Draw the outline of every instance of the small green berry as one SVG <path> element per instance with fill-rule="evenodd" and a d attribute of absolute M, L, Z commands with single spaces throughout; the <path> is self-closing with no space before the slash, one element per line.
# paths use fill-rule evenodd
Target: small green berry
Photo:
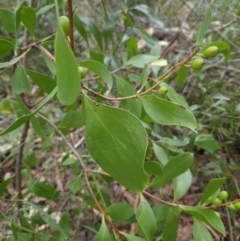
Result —
<path fill-rule="evenodd" d="M 234 204 L 230 204 L 228 207 L 230 211 L 235 212 L 237 212 L 237 209 L 236 209 Z"/>
<path fill-rule="evenodd" d="M 158 91 L 160 95 L 165 96 L 167 94 L 168 90 L 166 87 L 162 86 L 163 87 L 160 87 Z"/>
<path fill-rule="evenodd" d="M 222 191 L 218 194 L 218 197 L 223 201 L 227 199 L 228 197 L 228 192 L 224 190 Z"/>
<path fill-rule="evenodd" d="M 79 66 L 78 68 L 81 79 L 85 78 L 87 70 L 86 68 Z"/>
<path fill-rule="evenodd" d="M 204 60 L 202 58 L 198 58 L 196 59 L 191 63 L 191 67 L 195 70 L 201 70 L 203 68 L 204 64 Z"/>
<path fill-rule="evenodd" d="M 222 204 L 222 200 L 218 198 L 216 198 L 213 200 L 213 204 L 216 205 L 221 205 Z"/>
<path fill-rule="evenodd" d="M 59 21 L 66 36 L 68 36 L 70 32 L 70 25 L 69 18 L 66 16 L 61 16 L 60 18 L 59 16 Z"/>
<path fill-rule="evenodd" d="M 212 47 L 208 47 L 204 52 L 205 57 L 210 58 L 215 57 L 219 52 L 219 48 L 216 46 L 210 46 Z"/>
<path fill-rule="evenodd" d="M 240 202 L 236 202 L 235 204 L 234 202 L 234 206 L 236 210 L 240 210 Z"/>

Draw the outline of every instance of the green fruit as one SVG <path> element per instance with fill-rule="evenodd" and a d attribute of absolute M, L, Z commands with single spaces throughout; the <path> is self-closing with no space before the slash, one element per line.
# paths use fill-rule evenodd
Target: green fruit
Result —
<path fill-rule="evenodd" d="M 224 190 L 222 191 L 218 194 L 218 196 L 219 198 L 224 201 L 225 200 L 228 198 L 228 192 Z"/>
<path fill-rule="evenodd" d="M 70 25 L 69 18 L 65 16 L 61 16 L 60 18 L 59 16 L 59 21 L 62 28 L 66 36 L 68 36 L 70 32 Z"/>
<path fill-rule="evenodd" d="M 203 68 L 204 64 L 204 60 L 202 58 L 198 58 L 196 59 L 191 63 L 191 67 L 195 70 L 201 70 Z"/>
<path fill-rule="evenodd" d="M 230 211 L 235 212 L 237 212 L 237 210 L 234 205 L 235 204 L 230 204 L 228 207 Z"/>
<path fill-rule="evenodd" d="M 160 95 L 165 96 L 167 94 L 168 90 L 166 87 L 162 86 L 163 87 L 160 87 L 158 91 Z"/>
<path fill-rule="evenodd" d="M 87 70 L 86 68 L 79 66 L 78 68 L 81 79 L 85 78 Z"/>
<path fill-rule="evenodd" d="M 218 198 L 216 198 L 213 200 L 213 204 L 216 205 L 221 205 L 222 204 L 222 200 Z"/>
<path fill-rule="evenodd" d="M 215 57 L 219 52 L 219 48 L 215 46 L 210 46 L 212 47 L 208 47 L 204 52 L 205 57 L 210 58 Z"/>
<path fill-rule="evenodd" d="M 240 202 L 236 202 L 235 204 L 234 202 L 234 206 L 236 210 L 240 210 Z"/>

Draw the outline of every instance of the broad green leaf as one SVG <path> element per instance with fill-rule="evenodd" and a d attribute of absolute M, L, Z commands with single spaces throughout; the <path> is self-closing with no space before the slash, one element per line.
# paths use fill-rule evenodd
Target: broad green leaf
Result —
<path fill-rule="evenodd" d="M 166 183 L 175 178 L 181 174 L 185 172 L 189 169 L 193 162 L 193 154 L 191 153 L 183 153 L 175 157 L 166 164 L 165 165 L 163 168 L 163 175 L 160 177 L 155 177 L 150 185 L 150 187 L 161 187 L 165 185 Z"/>
<path fill-rule="evenodd" d="M 30 33 L 33 39 L 35 39 L 35 33 L 34 35 L 36 24 L 36 14 L 34 8 L 25 6 L 24 5 L 21 11 L 21 19 L 23 23 Z"/>
<path fill-rule="evenodd" d="M 167 205 L 163 204 L 159 204 L 155 206 L 152 209 L 154 213 L 156 219 L 157 225 L 157 229 L 163 230 L 165 226 L 166 221 L 169 213 L 170 207 Z"/>
<path fill-rule="evenodd" d="M 1 38 L 0 41 L 0 59 L 6 56 L 9 52 L 15 48 L 17 48 L 14 43 L 6 38 L 7 39 Z"/>
<path fill-rule="evenodd" d="M 83 99 L 84 113 L 86 118 L 85 137 L 87 147 L 91 155 L 104 171 L 108 172 L 112 177 L 124 186 L 130 189 L 131 191 L 139 193 L 148 185 L 149 179 L 144 170 L 143 163 L 148 143 L 147 138 L 147 133 L 139 120 L 135 116 L 124 110 L 96 103 L 89 98 L 84 94 Z"/>
<path fill-rule="evenodd" d="M 41 197 L 43 197 L 50 200 L 55 200 L 59 199 L 60 195 L 59 191 L 58 191 L 53 187 L 43 182 L 35 182 L 31 188 L 29 188 L 31 193 L 33 193 L 38 196 Z"/>
<path fill-rule="evenodd" d="M 162 241 L 175 241 L 177 240 L 178 230 L 178 218 L 176 214 L 175 213 L 171 207 L 170 209 L 162 235 L 163 235 Z"/>
<path fill-rule="evenodd" d="M 44 61 L 46 64 L 50 72 L 55 76 L 56 74 L 56 63 L 47 56 L 46 54 L 42 53 L 42 58 L 43 56 Z"/>
<path fill-rule="evenodd" d="M 74 103 L 76 100 L 78 96 L 80 89 L 80 75 L 78 69 L 77 63 L 74 55 L 68 43 L 65 38 L 63 31 L 60 26 L 60 22 L 58 27 L 55 42 L 55 48 L 56 68 L 56 72 L 58 91 L 58 97 L 60 101 L 61 102 L 66 105 L 70 105 Z"/>
<path fill-rule="evenodd" d="M 9 32 L 15 32 L 16 28 L 15 19 L 15 13 L 7 9 L 0 8 L 0 20 L 1 24 L 6 31 Z"/>
<path fill-rule="evenodd" d="M 217 191 L 218 191 L 221 186 L 226 182 L 226 177 L 221 178 L 211 179 L 206 186 L 203 192 L 200 202 L 201 204 L 205 203 L 208 199 L 209 198 Z"/>
<path fill-rule="evenodd" d="M 96 40 L 99 47 L 100 47 L 101 51 L 103 50 L 102 37 L 102 35 L 99 29 L 92 19 L 85 17 L 81 17 L 80 20 L 89 27 L 90 31 L 93 35 Z M 78 23 L 79 25 L 79 22 Z"/>
<path fill-rule="evenodd" d="M 81 36 L 85 41 L 86 42 L 88 47 L 89 47 L 88 36 L 87 38 L 87 33 L 83 24 L 83 23 L 77 15 L 75 12 L 73 16 L 74 25 Z"/>
<path fill-rule="evenodd" d="M 204 240 L 209 241 L 214 241 L 211 235 L 206 227 L 202 222 L 195 218 L 193 218 L 193 233 L 194 241 L 206 241 Z"/>
<path fill-rule="evenodd" d="M 188 104 L 182 95 L 178 94 L 175 90 L 174 88 L 169 85 L 165 83 L 163 83 L 159 86 L 163 86 L 167 88 L 168 89 L 167 96 L 169 99 L 170 100 L 174 103 L 182 106 L 186 108 L 188 108 Z"/>
<path fill-rule="evenodd" d="M 16 15 L 15 19 L 16 29 L 18 30 L 19 27 L 21 22 L 21 12 L 23 8 L 23 7 L 27 7 L 28 5 L 27 1 L 23 1 L 17 8 L 15 11 L 15 15 Z"/>
<path fill-rule="evenodd" d="M 134 235 L 129 234 L 122 232 L 121 233 L 122 235 L 126 237 L 128 241 L 147 241 L 145 239 Z"/>
<path fill-rule="evenodd" d="M 168 64 L 167 60 L 163 59 L 159 59 L 149 64 L 152 66 L 157 66 L 162 67 L 163 66 L 167 66 Z"/>
<path fill-rule="evenodd" d="M 183 211 L 199 220 L 204 222 L 206 223 L 221 233 L 225 236 L 226 235 L 224 226 L 221 220 L 216 214 L 214 211 L 207 209 L 202 209 L 198 207 L 180 206 L 180 207 Z"/>
<path fill-rule="evenodd" d="M 148 55 L 141 54 L 137 55 L 131 58 L 125 62 L 123 66 L 132 66 L 140 68 L 144 68 L 145 65 L 157 60 L 160 57 L 158 56 L 154 56 Z"/>
<path fill-rule="evenodd" d="M 150 175 L 162 176 L 163 172 L 161 165 L 157 162 L 153 161 L 146 161 L 148 162 L 144 162 L 144 168 L 146 172 Z"/>
<path fill-rule="evenodd" d="M 184 66 L 180 68 L 177 73 L 176 79 L 177 85 L 181 87 L 186 83 L 187 77 L 187 67 Z"/>
<path fill-rule="evenodd" d="M 138 4 L 140 5 L 135 6 L 131 9 L 136 10 L 137 10 L 143 13 L 148 17 L 156 24 L 162 29 L 166 28 L 164 27 L 164 23 L 161 21 L 160 21 L 158 17 L 153 14 L 147 5 L 143 4 Z"/>
<path fill-rule="evenodd" d="M 68 114 L 67 112 L 63 119 L 61 123 L 60 122 L 60 127 L 73 128 L 80 128 L 84 123 L 84 117 L 82 111 L 70 111 Z"/>
<path fill-rule="evenodd" d="M 31 89 L 27 77 L 25 70 L 21 64 L 18 64 L 17 68 L 16 69 L 12 78 L 12 86 L 14 93 L 18 94 L 25 93 L 29 93 Z"/>
<path fill-rule="evenodd" d="M 26 69 L 26 73 L 29 75 L 33 82 L 39 86 L 42 90 L 49 94 L 51 93 L 56 86 L 56 84 L 57 84 L 55 80 L 46 75 L 42 74 L 41 73 Z"/>
<path fill-rule="evenodd" d="M 127 51 L 130 57 L 131 56 L 137 55 L 138 51 L 138 47 L 136 38 L 132 37 L 131 37 L 126 41 Z"/>
<path fill-rule="evenodd" d="M 68 213 L 64 213 L 61 217 L 60 222 L 59 220 L 59 225 L 61 228 L 69 233 L 70 233 L 71 229 L 71 219 L 69 214 Z M 61 233 L 60 231 L 56 230 L 55 235 L 54 233 L 52 241 L 66 241 L 66 236 Z"/>
<path fill-rule="evenodd" d="M 111 75 L 106 67 L 102 64 L 96 61 L 92 60 L 83 60 L 85 61 L 81 61 L 80 63 L 82 66 L 87 68 L 93 72 L 97 75 L 107 84 L 108 88 L 108 94 L 111 91 L 113 84 L 112 76 Z"/>
<path fill-rule="evenodd" d="M 92 50 L 90 50 L 89 53 L 91 57 L 91 59 L 96 61 L 99 62 L 104 65 L 104 57 L 103 53 L 94 51 Z"/>
<path fill-rule="evenodd" d="M 152 145 L 153 143 L 153 150 L 156 156 L 160 163 L 164 165 L 168 162 L 168 158 L 166 153 L 162 147 L 153 142 Z"/>
<path fill-rule="evenodd" d="M 37 108 L 34 111 L 27 115 L 24 115 L 19 118 L 15 121 L 8 127 L 3 131 L 0 134 L 0 136 L 4 135 L 10 132 L 11 132 L 19 127 L 27 121 L 35 114 L 51 99 L 52 99 L 57 92 L 57 87 L 42 101 L 41 101 Z"/>
<path fill-rule="evenodd" d="M 140 199 L 139 204 L 137 208 L 136 215 L 137 222 L 141 229 L 143 233 L 146 240 L 148 241 L 152 241 L 153 238 L 157 229 L 156 224 L 156 220 L 153 212 L 152 209 L 147 201 L 141 193 L 140 195 Z"/>
<path fill-rule="evenodd" d="M 224 54 L 225 58 L 225 62 L 227 62 L 231 57 L 230 53 L 231 47 L 227 42 L 223 41 L 215 41 L 217 42 L 212 42 L 208 44 L 202 48 L 201 52 L 204 53 L 204 52 L 207 48 L 211 46 L 215 46 L 219 48 L 220 51 L 219 52 L 223 54 Z"/>
<path fill-rule="evenodd" d="M 141 87 L 138 91 L 138 93 L 143 89 L 146 84 L 148 80 L 148 77 L 150 73 L 150 69 L 149 65 L 145 65 L 142 72 L 141 77 Z"/>
<path fill-rule="evenodd" d="M 174 201 L 176 201 L 181 198 L 186 194 L 192 183 L 192 175 L 190 170 L 188 168 L 188 170 L 177 177 L 173 180 L 174 188 Z"/>
<path fill-rule="evenodd" d="M 103 216 L 101 226 L 95 238 L 94 237 L 94 241 L 114 241 L 114 239 L 110 233 L 109 232 L 106 224 L 105 221 L 104 217 Z"/>
<path fill-rule="evenodd" d="M 204 22 L 202 23 L 200 28 L 198 32 L 197 31 L 196 40 L 197 44 L 200 44 L 204 35 L 210 24 L 212 15 L 211 9 L 208 9 L 205 16 Z"/>
<path fill-rule="evenodd" d="M 74 195 L 75 194 L 81 189 L 81 186 L 82 174 L 80 174 L 73 179 L 67 184 L 68 187 Z"/>
<path fill-rule="evenodd" d="M 144 108 L 147 114 L 156 122 L 163 125 L 175 125 L 188 127 L 190 129 L 194 131 L 197 127 L 197 123 L 195 118 L 191 112 L 189 111 L 184 107 L 171 102 L 166 100 L 164 100 L 153 95 L 148 95 L 140 98 L 142 102 Z"/>
<path fill-rule="evenodd" d="M 11 182 L 13 179 L 13 177 L 11 177 L 5 180 L 0 182 L 0 197 L 3 195 L 7 187 Z"/>
<path fill-rule="evenodd" d="M 215 151 L 219 149 L 220 148 L 218 143 L 212 134 L 200 134 L 199 136 L 198 134 L 195 140 L 194 144 L 199 147 L 206 150 L 211 150 Z"/>
<path fill-rule="evenodd" d="M 51 4 L 43 6 L 36 11 L 36 16 L 38 16 L 47 12 L 54 7 L 55 7 L 55 4 Z"/>
<path fill-rule="evenodd" d="M 118 202 L 120 203 L 116 203 L 112 204 L 105 209 L 106 214 L 110 216 L 111 218 L 112 219 L 117 222 L 121 222 L 120 223 L 134 216 L 134 211 L 133 206 L 128 203 L 124 202 Z"/>
<path fill-rule="evenodd" d="M 71 155 L 67 155 L 67 158 L 63 158 L 62 160 L 62 164 L 63 166 L 70 165 L 76 163 L 77 160 L 76 159 L 73 155 L 69 154 Z"/>
<path fill-rule="evenodd" d="M 20 55 L 19 56 L 12 59 L 8 62 L 6 62 L 0 63 L 0 68 L 3 68 L 11 66 L 15 64 L 20 60 L 26 55 L 28 51 L 26 51 Z"/>
<path fill-rule="evenodd" d="M 24 161 L 24 165 L 28 165 L 26 166 L 31 167 L 38 165 L 40 161 L 38 160 L 34 152 L 30 154 Z"/>
<path fill-rule="evenodd" d="M 125 110 L 129 111 L 130 112 L 139 118 L 141 117 L 142 111 L 142 105 L 140 100 L 138 99 L 132 99 L 130 100 L 125 100 L 121 101 L 121 107 Z M 127 96 L 135 95 L 136 93 L 136 92 L 132 85 L 123 79 L 116 76 L 116 82 L 118 95 L 122 97 Z"/>

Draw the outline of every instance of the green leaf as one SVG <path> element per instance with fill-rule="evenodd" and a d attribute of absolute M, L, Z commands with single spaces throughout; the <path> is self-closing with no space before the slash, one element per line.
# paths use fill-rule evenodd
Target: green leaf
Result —
<path fill-rule="evenodd" d="M 183 153 L 175 157 L 166 164 L 163 168 L 163 175 L 160 177 L 155 177 L 150 185 L 150 187 L 161 187 L 165 185 L 166 183 L 175 178 L 181 174 L 185 172 L 189 169 L 193 162 L 193 154 L 191 153 Z"/>
<path fill-rule="evenodd" d="M 25 93 L 29 93 L 31 89 L 27 77 L 25 70 L 21 64 L 19 64 L 16 69 L 12 78 L 12 85 L 13 91 L 17 94 Z"/>
<path fill-rule="evenodd" d="M 66 105 L 70 105 L 74 103 L 77 99 L 80 89 L 80 75 L 78 69 L 77 63 L 74 55 L 68 43 L 65 38 L 63 31 L 60 26 L 60 24 L 58 21 L 58 26 L 55 43 L 55 49 L 56 67 L 56 71 L 58 91 L 58 97 L 60 101 L 61 102 Z"/>
<path fill-rule="evenodd" d="M 131 37 L 126 41 L 127 51 L 130 57 L 131 56 L 137 55 L 138 51 L 138 47 L 136 38 L 132 37 Z"/>
<path fill-rule="evenodd" d="M 159 57 L 160 56 L 155 56 L 140 54 L 141 55 L 137 55 L 131 58 L 125 62 L 123 66 L 133 66 L 139 68 L 144 68 L 145 65 L 157 60 Z"/>
<path fill-rule="evenodd" d="M 187 77 L 187 67 L 184 66 L 180 68 L 177 73 L 176 81 L 178 86 L 181 87 L 186 83 Z"/>
<path fill-rule="evenodd" d="M 214 241 L 211 235 L 208 230 L 202 222 L 195 218 L 193 220 L 193 233 L 194 241 L 204 241 L 202 240 L 210 241 Z"/>
<path fill-rule="evenodd" d="M 16 13 L 15 22 L 17 31 L 19 27 L 21 22 L 21 12 L 23 8 L 23 7 L 27 7 L 28 5 L 27 1 L 23 1 L 16 10 L 15 15 Z"/>
<path fill-rule="evenodd" d="M 134 210 L 132 206 L 128 203 L 124 202 L 118 202 L 120 203 L 115 203 L 109 206 L 105 209 L 106 214 L 110 216 L 113 220 L 120 223 L 125 221 L 133 216 L 134 216 Z"/>
<path fill-rule="evenodd" d="M 81 36 L 85 41 L 86 42 L 88 47 L 89 47 L 88 36 L 87 38 L 87 33 L 83 24 L 83 23 L 77 15 L 75 12 L 73 16 L 74 25 Z"/>
<path fill-rule="evenodd" d="M 6 39 L 2 38 L 0 40 L 0 59 L 4 57 L 8 54 L 11 53 L 9 52 L 15 48 L 17 48 L 17 46 L 15 46 L 14 42 L 9 39 L 9 41 L 6 37 Z"/>
<path fill-rule="evenodd" d="M 106 224 L 105 221 L 104 217 L 103 216 L 101 226 L 95 238 L 94 237 L 94 241 L 114 241 L 114 239 L 109 232 Z"/>
<path fill-rule="evenodd" d="M 185 195 L 190 187 L 192 183 L 192 175 L 190 170 L 188 168 L 188 170 L 177 177 L 173 180 L 174 188 L 174 201 L 176 201 Z"/>
<path fill-rule="evenodd" d="M 157 162 L 153 161 L 146 161 L 148 162 L 144 162 L 144 168 L 146 172 L 150 175 L 162 176 L 163 172 L 161 165 Z"/>
<path fill-rule="evenodd" d="M 146 241 L 146 240 L 140 237 L 133 235 L 122 232 L 121 233 L 122 235 L 126 237 L 128 241 Z"/>
<path fill-rule="evenodd" d="M 42 53 L 42 58 L 43 56 L 44 61 L 46 64 L 50 72 L 55 76 L 56 74 L 56 63 L 46 55 L 47 54 Z"/>
<path fill-rule="evenodd" d="M 218 142 L 217 142 L 212 134 L 200 134 L 199 136 L 198 134 L 195 140 L 194 144 L 199 147 L 206 150 L 211 150 L 215 151 L 219 149 L 220 148 Z"/>
<path fill-rule="evenodd" d="M 176 214 L 175 213 L 171 207 L 166 221 L 166 223 L 163 232 L 163 236 L 162 240 L 165 241 L 175 241 L 177 240 L 178 230 L 178 218 Z"/>
<path fill-rule="evenodd" d="M 42 90 L 49 94 L 50 93 L 51 93 L 56 86 L 56 81 L 48 76 L 40 73 L 39 72 L 35 72 L 31 70 L 26 69 L 26 73 L 29 75 L 33 82 L 39 86 Z"/>
<path fill-rule="evenodd" d="M 130 112 L 139 118 L 141 117 L 142 111 L 142 105 L 140 100 L 138 99 L 132 99 L 130 100 L 125 100 L 121 101 L 121 107 L 125 110 L 129 111 Z M 116 76 L 116 81 L 117 89 L 119 96 L 123 97 L 128 96 L 135 95 L 136 93 L 136 92 L 132 85 L 123 79 Z"/>
<path fill-rule="evenodd" d="M 12 59 L 8 62 L 6 62 L 0 63 L 0 68 L 3 68 L 11 66 L 15 64 L 26 55 L 28 51 L 26 51 L 20 55 L 19 56 Z"/>
<path fill-rule="evenodd" d="M 11 177 L 1 182 L 0 183 L 0 197 L 3 195 L 8 185 L 10 184 L 13 179 L 13 177 Z"/>
<path fill-rule="evenodd" d="M 84 123 L 84 117 L 82 111 L 73 111 L 71 110 L 70 112 L 65 115 L 61 123 L 60 122 L 60 127 L 73 128 L 80 128 Z"/>
<path fill-rule="evenodd" d="M 200 44 L 205 33 L 209 26 L 211 21 L 212 15 L 211 9 L 208 9 L 206 13 L 206 15 L 203 23 L 202 23 L 200 28 L 196 36 L 196 40 L 197 44 Z"/>
<path fill-rule="evenodd" d="M 0 136 L 4 135 L 10 132 L 11 132 L 19 127 L 27 121 L 42 108 L 42 106 L 46 104 L 49 100 L 53 98 L 53 97 L 57 92 L 57 87 L 42 101 L 41 101 L 37 108 L 34 111 L 27 115 L 24 115 L 19 118 L 15 121 L 8 127 L 3 131 L 0 134 Z"/>
<path fill-rule="evenodd" d="M 6 31 L 9 32 L 14 32 L 16 31 L 15 18 L 15 13 L 11 11 L 6 9 L 0 8 L 0 20 L 1 24 Z"/>
<path fill-rule="evenodd" d="M 95 103 L 84 94 L 83 99 L 84 107 L 84 111 L 86 119 L 85 136 L 87 146 L 90 153 L 97 163 L 116 180 L 129 189 L 134 192 L 140 192 L 148 185 L 149 179 L 143 168 L 143 163 L 148 143 L 147 138 L 147 133 L 139 120 L 135 116 L 124 110 L 97 103 Z"/>
<path fill-rule="evenodd" d="M 168 162 L 168 158 L 166 153 L 162 147 L 153 142 L 152 145 L 153 143 L 153 150 L 156 156 L 160 163 L 164 165 Z"/>
<path fill-rule="evenodd" d="M 36 14 L 34 8 L 25 6 L 24 5 L 21 11 L 21 19 L 23 23 L 30 33 L 33 39 L 35 39 L 35 33 L 34 35 L 36 24 Z"/>
<path fill-rule="evenodd" d="M 217 192 L 222 185 L 226 182 L 226 177 L 221 178 L 211 179 L 206 186 L 203 192 L 200 202 L 201 204 L 205 203 L 208 199 L 209 198 L 216 192 Z"/>
<path fill-rule="evenodd" d="M 158 17 L 153 14 L 147 5 L 143 4 L 138 4 L 140 5 L 135 6 L 132 8 L 131 9 L 137 10 L 143 13 L 148 17 L 157 25 L 162 29 L 165 29 L 164 24 L 162 21 L 160 21 Z"/>
<path fill-rule="evenodd" d="M 68 213 L 64 213 L 61 217 L 60 222 L 59 220 L 59 225 L 61 228 L 69 233 L 70 233 L 71 229 L 71 219 L 69 214 Z M 56 230 L 56 231 L 53 237 L 53 241 L 66 241 L 66 236 L 61 233 L 60 231 Z"/>
<path fill-rule="evenodd" d="M 74 195 L 75 194 L 80 190 L 81 186 L 82 174 L 80 174 L 74 178 L 69 182 L 67 186 L 68 186 L 68 187 L 71 191 Z"/>
<path fill-rule="evenodd" d="M 157 204 L 159 205 L 155 205 L 152 209 L 154 213 L 156 219 L 157 225 L 157 229 L 163 230 L 165 226 L 166 221 L 169 213 L 170 207 L 168 205 L 162 204 Z"/>
<path fill-rule="evenodd" d="M 69 157 L 67 154 L 67 158 L 63 158 L 62 163 L 63 167 L 64 166 L 70 165 L 76 163 L 77 160 L 76 159 L 73 155 L 70 154 Z"/>
<path fill-rule="evenodd" d="M 59 199 L 60 195 L 59 191 L 58 191 L 53 187 L 43 182 L 35 182 L 31 188 L 30 187 L 30 192 L 33 193 L 38 196 L 43 197 L 49 200 L 55 200 Z"/>
<path fill-rule="evenodd" d="M 90 31 L 93 35 L 96 40 L 97 43 L 101 50 L 102 52 L 103 48 L 102 39 L 102 35 L 100 31 L 97 26 L 92 19 L 85 17 L 81 17 L 80 20 L 89 27 Z"/>
<path fill-rule="evenodd" d="M 198 207 L 192 207 L 184 206 L 180 206 L 180 207 L 183 211 L 199 220 L 204 222 L 211 226 L 215 229 L 221 233 L 225 236 L 226 235 L 224 226 L 221 220 L 216 214 L 214 211 L 206 209 L 202 209 Z"/>
<path fill-rule="evenodd" d="M 171 125 L 184 126 L 194 131 L 197 127 L 197 123 L 195 118 L 191 112 L 184 107 L 168 101 L 162 99 L 152 95 L 148 95 L 140 98 L 142 102 L 144 108 L 147 114 L 156 122 L 163 125 Z"/>
<path fill-rule="evenodd" d="M 145 65 L 142 72 L 141 77 L 141 87 L 138 91 L 138 93 L 143 89 L 146 84 L 148 80 L 148 77 L 150 73 L 150 69 L 149 65 Z"/>
<path fill-rule="evenodd" d="M 136 215 L 137 222 L 141 229 L 143 233 L 145 238 L 147 241 L 151 241 L 153 238 L 157 229 L 156 224 L 156 220 L 153 212 L 149 204 L 142 194 L 140 194 L 140 199 L 139 204 L 137 208 Z"/>
<path fill-rule="evenodd" d="M 108 88 L 107 94 L 108 93 L 111 91 L 113 84 L 112 76 L 111 75 L 106 67 L 102 64 L 96 61 L 92 60 L 83 60 L 85 61 L 81 61 L 80 63 L 82 66 L 87 68 L 93 72 L 97 75 L 107 84 Z"/>
<path fill-rule="evenodd" d="M 103 53 L 94 51 L 92 50 L 90 50 L 89 53 L 91 57 L 91 59 L 96 61 L 99 62 L 104 65 L 104 57 Z"/>

